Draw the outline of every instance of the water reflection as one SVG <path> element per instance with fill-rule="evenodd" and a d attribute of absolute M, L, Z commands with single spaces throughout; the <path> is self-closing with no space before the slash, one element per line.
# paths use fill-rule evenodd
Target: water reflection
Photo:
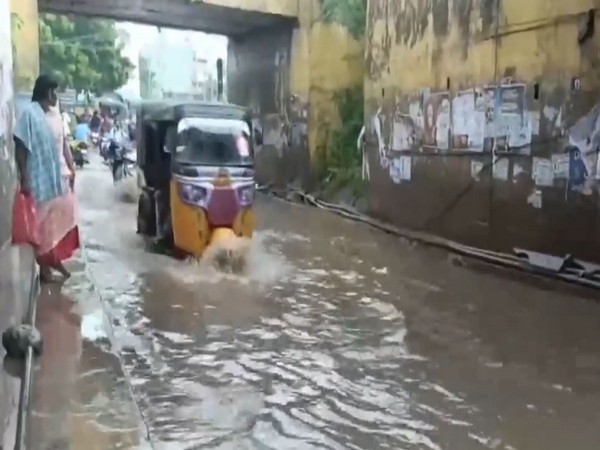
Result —
<path fill-rule="evenodd" d="M 79 305 L 73 302 L 71 294 L 64 292 L 62 286 L 42 286 L 37 315 L 37 324 L 44 339 L 44 350 L 38 361 L 32 397 L 32 416 L 29 423 L 29 449 L 63 449 L 82 450 L 130 448 L 139 444 L 139 427 L 135 412 L 128 400 L 128 392 L 115 357 L 94 343 L 83 339 L 81 331 L 82 319 L 79 313 Z M 75 276 L 82 276 L 76 271 Z"/>
<path fill-rule="evenodd" d="M 598 423 L 600 359 L 597 352 L 600 324 L 597 306 L 553 290 L 541 291 L 504 275 L 474 273 L 471 269 L 452 265 L 444 253 L 424 249 L 327 214 L 266 199 L 257 198 L 258 232 L 250 250 L 250 270 L 242 274 L 221 274 L 207 268 L 145 253 L 134 233 L 134 209 L 125 204 L 107 205 L 97 188 L 92 190 L 84 212 L 86 239 L 91 242 L 88 261 L 113 323 L 112 348 L 123 356 L 125 368 L 157 450 L 186 449 L 405 449 L 593 449 L 600 440 Z M 96 187 L 105 179 L 87 170 Z M 114 228 L 107 234 L 104 224 L 113 219 Z"/>
<path fill-rule="evenodd" d="M 329 266 L 326 261 L 300 260 L 294 268 L 281 256 L 307 251 L 307 241 L 271 232 L 259 235 L 252 259 L 263 263 L 253 267 L 252 275 L 221 276 L 217 282 L 200 267 L 192 265 L 145 273 L 138 276 L 139 303 L 134 300 L 126 306 L 128 322 L 134 324 L 132 332 L 145 342 L 142 351 L 131 349 L 127 352 L 127 365 L 139 396 L 148 407 L 149 425 L 155 437 L 166 442 L 186 442 L 189 448 L 366 448 L 369 442 L 383 445 L 418 444 L 438 448 L 424 433 L 432 428 L 413 419 L 410 410 L 410 396 L 398 383 L 396 372 L 405 366 L 418 366 L 425 358 L 411 353 L 404 342 L 405 326 L 403 314 L 386 301 L 373 295 L 377 288 L 373 281 L 353 270 Z M 260 270 L 274 271 L 278 277 L 261 276 Z M 387 373 L 393 374 L 392 381 L 383 383 Z"/>

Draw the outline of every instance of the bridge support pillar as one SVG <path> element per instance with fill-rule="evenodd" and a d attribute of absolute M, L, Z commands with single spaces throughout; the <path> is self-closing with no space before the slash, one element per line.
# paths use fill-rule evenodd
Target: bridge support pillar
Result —
<path fill-rule="evenodd" d="M 256 125 L 264 134 L 264 145 L 257 152 L 256 165 L 259 182 L 280 185 L 296 182 L 306 188 L 311 188 L 319 176 L 325 161 L 327 144 L 331 128 L 339 125 L 339 115 L 333 99 L 336 93 L 349 88 L 362 89 L 364 77 L 363 42 L 352 37 L 345 27 L 335 23 L 325 23 L 320 20 L 319 5 L 317 1 L 302 3 L 305 7 L 299 11 L 297 28 L 286 26 L 252 32 L 245 36 L 230 40 L 228 56 L 228 92 L 230 101 L 251 107 L 258 118 Z"/>

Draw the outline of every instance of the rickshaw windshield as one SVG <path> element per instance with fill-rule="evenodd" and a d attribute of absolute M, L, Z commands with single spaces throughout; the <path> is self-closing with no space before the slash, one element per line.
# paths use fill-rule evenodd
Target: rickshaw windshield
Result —
<path fill-rule="evenodd" d="M 181 120 L 178 124 L 174 158 L 175 161 L 183 164 L 221 166 L 247 166 L 252 165 L 252 157 L 250 151 L 250 131 L 247 123 L 241 120 L 226 119 L 186 118 Z"/>

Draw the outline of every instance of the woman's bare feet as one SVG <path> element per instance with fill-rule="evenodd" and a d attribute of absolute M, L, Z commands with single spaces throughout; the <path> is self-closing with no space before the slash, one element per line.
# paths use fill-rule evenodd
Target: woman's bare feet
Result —
<path fill-rule="evenodd" d="M 62 263 L 63 262 L 59 262 L 55 267 L 55 268 L 62 276 L 64 280 L 65 280 L 71 277 L 71 274 Z"/>
<path fill-rule="evenodd" d="M 55 277 L 53 275 L 50 267 L 46 266 L 40 266 L 40 282 L 46 284 L 52 283 L 56 281 Z"/>

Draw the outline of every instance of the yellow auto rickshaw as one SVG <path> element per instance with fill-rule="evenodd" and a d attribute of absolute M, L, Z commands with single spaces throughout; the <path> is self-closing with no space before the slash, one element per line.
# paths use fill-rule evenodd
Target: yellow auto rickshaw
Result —
<path fill-rule="evenodd" d="M 254 165 L 254 146 L 261 144 L 262 137 L 253 131 L 250 115 L 241 107 L 224 103 L 180 102 L 159 101 L 142 103 L 138 108 L 137 127 L 137 144 L 138 184 L 140 191 L 137 222 L 139 234 L 153 238 L 154 242 L 166 243 L 176 251 L 200 257 L 208 246 L 219 240 L 233 236 L 251 238 L 254 227 L 253 203 L 255 192 Z"/>

